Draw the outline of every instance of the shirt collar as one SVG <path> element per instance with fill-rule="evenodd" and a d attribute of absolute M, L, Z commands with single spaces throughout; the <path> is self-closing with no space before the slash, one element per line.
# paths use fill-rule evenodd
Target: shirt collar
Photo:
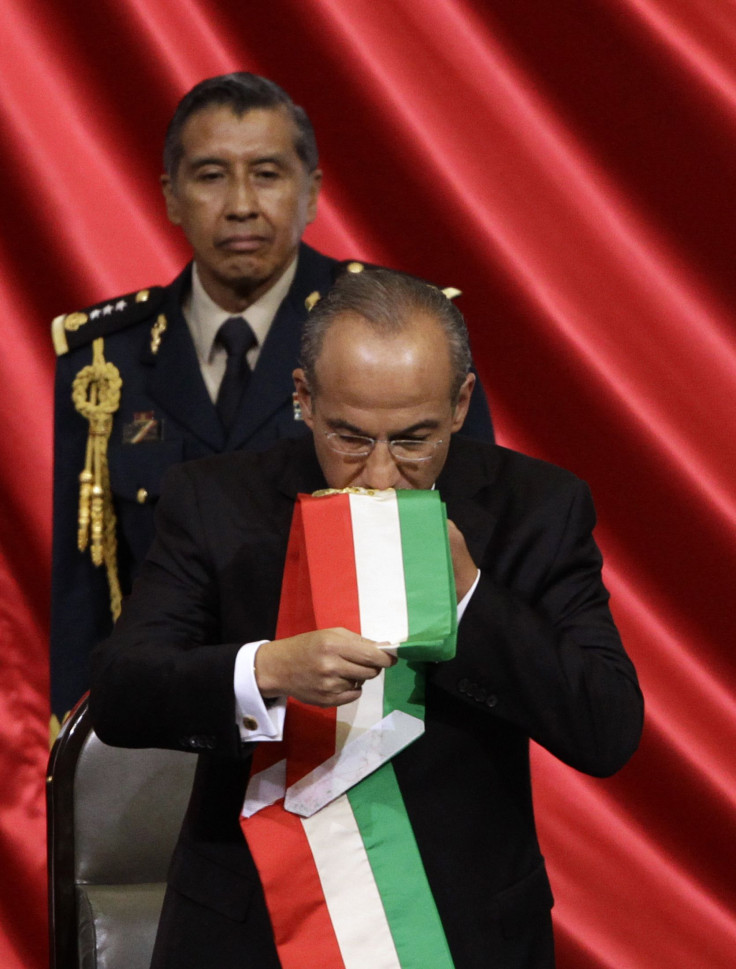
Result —
<path fill-rule="evenodd" d="M 297 265 L 297 256 L 277 282 L 241 314 L 234 314 L 227 311 L 214 302 L 205 290 L 200 278 L 196 263 L 192 266 L 192 281 L 191 292 L 184 308 L 184 313 L 200 360 L 204 362 L 210 361 L 217 332 L 223 322 L 234 315 L 241 315 L 246 318 L 258 341 L 258 349 L 262 347 L 280 305 L 287 294 L 295 276 Z"/>

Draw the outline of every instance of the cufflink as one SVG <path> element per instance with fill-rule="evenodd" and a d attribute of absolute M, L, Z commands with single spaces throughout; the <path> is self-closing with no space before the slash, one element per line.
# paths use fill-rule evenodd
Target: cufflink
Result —
<path fill-rule="evenodd" d="M 255 717 L 247 715 L 242 718 L 242 724 L 245 729 L 251 731 L 255 731 L 258 727 L 258 723 Z"/>

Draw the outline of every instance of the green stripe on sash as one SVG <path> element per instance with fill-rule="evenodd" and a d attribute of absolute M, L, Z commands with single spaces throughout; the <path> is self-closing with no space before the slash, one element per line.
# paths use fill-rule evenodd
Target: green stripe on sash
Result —
<path fill-rule="evenodd" d="M 447 534 L 446 510 L 438 492 L 403 490 L 397 493 L 409 623 L 409 636 L 406 646 L 399 648 L 399 654 L 412 660 L 439 661 L 451 659 L 455 654 L 457 623 L 455 584 Z"/>
<path fill-rule="evenodd" d="M 392 765 L 388 762 L 347 794 L 364 843 L 402 967 L 420 967 L 424 969 L 453 969 L 453 963 L 438 912 L 426 879 L 425 872 Z"/>

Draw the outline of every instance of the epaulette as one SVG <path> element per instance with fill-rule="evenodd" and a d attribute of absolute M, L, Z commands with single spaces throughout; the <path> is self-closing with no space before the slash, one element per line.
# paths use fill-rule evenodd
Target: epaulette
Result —
<path fill-rule="evenodd" d="M 89 344 L 99 337 L 106 336 L 139 322 L 153 314 L 164 300 L 164 287 L 157 286 L 149 289 L 144 289 L 110 300 L 104 301 L 83 310 L 59 315 L 51 323 L 52 340 L 58 357 L 78 347 Z"/>
<path fill-rule="evenodd" d="M 114 622 L 119 616 L 122 598 L 118 572 L 116 515 L 113 503 L 108 462 L 108 445 L 114 418 L 120 403 L 122 380 L 119 369 L 104 356 L 104 337 L 152 317 L 163 303 L 165 291 L 162 287 L 153 287 L 100 303 L 83 310 L 61 315 L 52 320 L 52 340 L 58 357 L 81 346 L 92 345 L 92 361 L 81 367 L 72 382 L 71 396 L 75 409 L 89 424 L 84 466 L 80 474 L 77 547 L 80 552 L 88 551 L 95 567 L 104 566 L 108 582 L 111 614 Z M 157 351 L 154 341 L 160 342 L 161 334 L 166 327 L 166 319 L 161 313 L 151 333 L 153 353 Z"/>
<path fill-rule="evenodd" d="M 332 271 L 332 278 L 333 284 L 340 277 L 346 273 L 360 273 L 366 270 L 386 268 L 378 265 L 355 260 L 343 260 L 334 265 Z M 305 299 L 305 305 L 308 311 L 311 311 L 316 304 L 321 298 L 323 294 L 316 290 Z M 454 287 L 438 287 L 448 299 L 454 299 L 463 294 L 460 290 Z M 436 285 L 425 280 L 422 280 L 430 285 Z"/>

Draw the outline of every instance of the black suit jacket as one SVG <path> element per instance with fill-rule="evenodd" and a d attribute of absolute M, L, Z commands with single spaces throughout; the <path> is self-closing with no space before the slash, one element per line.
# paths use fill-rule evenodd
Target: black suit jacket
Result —
<path fill-rule="evenodd" d="M 456 658 L 428 669 L 425 735 L 395 758 L 394 765 L 457 969 L 552 966 L 549 887 L 536 839 L 529 776 L 528 743 L 530 736 L 571 766 L 595 775 L 607 775 L 622 765 L 636 748 L 642 724 L 642 702 L 635 674 L 612 621 L 600 574 L 601 558 L 592 536 L 594 511 L 587 487 L 568 472 L 504 449 L 454 439 L 438 485 L 450 516 L 463 532 L 483 575 L 460 625 Z M 112 638 L 95 652 L 91 708 L 96 730 L 105 742 L 127 746 L 162 746 L 201 752 L 192 800 L 175 856 L 154 965 L 179 968 L 198 965 L 277 967 L 257 874 L 237 824 L 251 755 L 234 724 L 233 671 L 235 656 L 242 642 L 273 636 L 287 539 L 296 493 L 325 486 L 309 440 L 282 444 L 263 454 L 237 454 L 186 465 L 172 472 L 158 508 L 158 538 Z"/>
<path fill-rule="evenodd" d="M 70 395 L 74 377 L 92 360 L 91 339 L 103 334 L 105 358 L 116 366 L 122 378 L 121 402 L 115 415 L 108 450 L 111 485 L 117 522 L 119 576 L 123 594 L 127 594 L 154 537 L 154 511 L 165 470 L 181 461 L 239 449 L 262 449 L 281 439 L 307 435 L 306 425 L 294 418 L 292 371 L 297 363 L 302 325 L 307 315 L 305 300 L 313 292 L 326 293 L 343 264 L 301 244 L 295 280 L 275 317 L 230 434 L 225 434 L 204 383 L 191 337 L 180 307 L 190 287 L 191 265 L 170 286 L 152 290 L 145 303 L 135 303 L 135 294 L 86 312 L 89 321 L 66 334 L 71 349 L 59 357 L 56 370 L 51 646 L 52 710 L 61 717 L 88 688 L 89 655 L 93 645 L 111 633 L 112 624 L 105 568 L 94 567 L 88 554 L 77 551 L 77 515 L 80 473 L 84 466 L 89 423 L 76 412 Z M 492 442 L 493 432 L 485 396 L 480 385 L 474 395 L 463 433 Z M 158 434 L 137 443 L 126 442 L 126 432 L 138 415 L 147 415 L 157 421 Z M 152 347 L 152 329 L 161 315 L 167 323 L 155 353 Z"/>

